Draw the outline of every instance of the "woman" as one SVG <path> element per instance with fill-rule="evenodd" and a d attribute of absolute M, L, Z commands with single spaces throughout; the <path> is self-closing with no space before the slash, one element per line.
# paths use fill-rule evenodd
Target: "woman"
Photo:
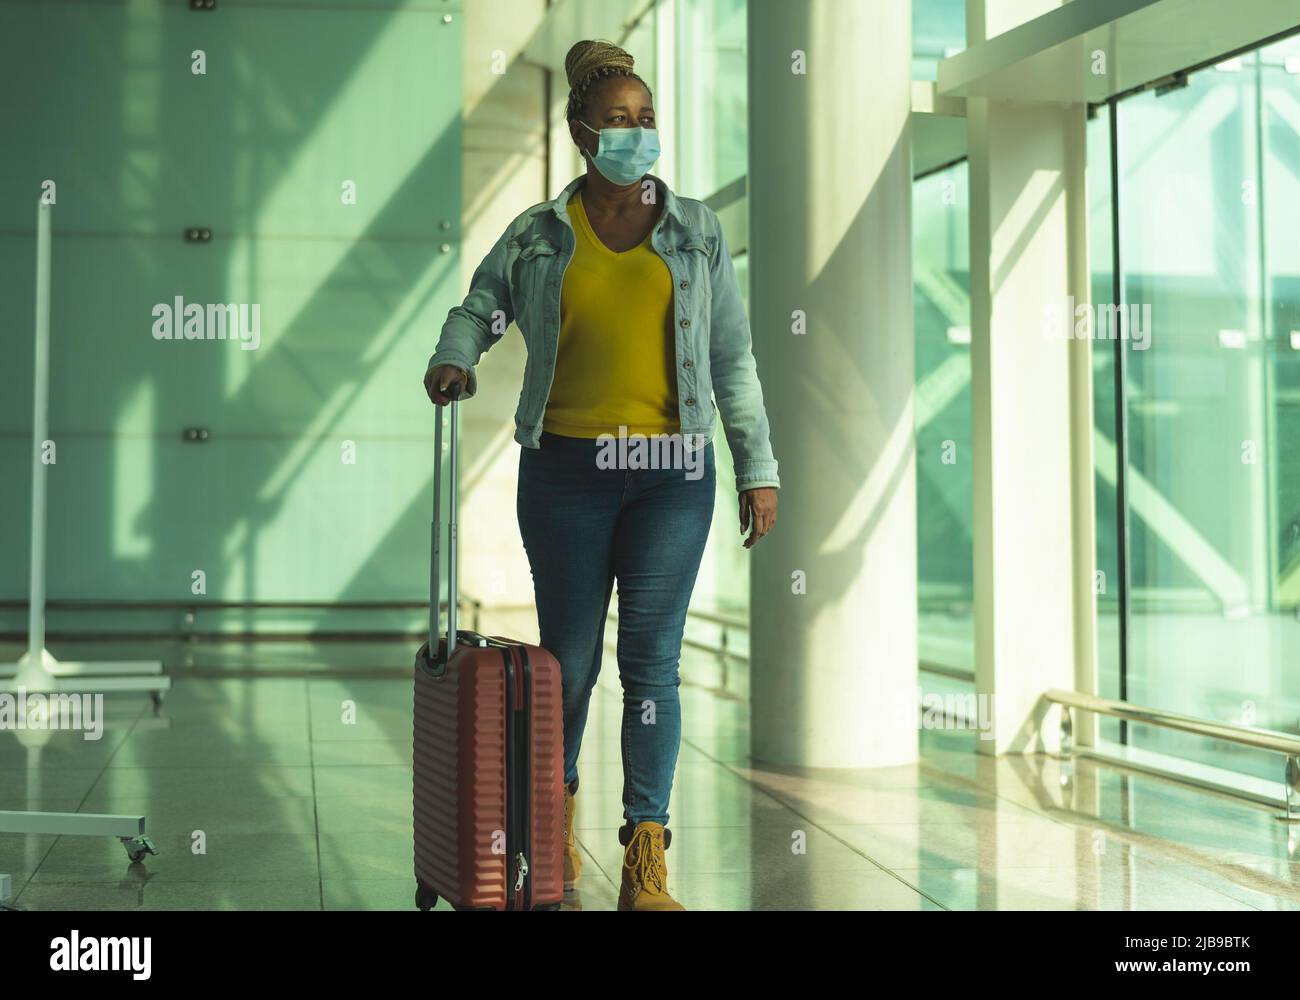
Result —
<path fill-rule="evenodd" d="M 717 215 L 699 201 L 677 198 L 650 170 L 660 153 L 652 95 L 624 50 L 606 42 L 582 41 L 567 54 L 569 134 L 586 159 L 586 171 L 552 201 L 533 206 L 513 221 L 474 274 L 465 302 L 450 311 L 424 380 L 432 402 L 445 406 L 447 386 L 459 380 L 463 399 L 476 393 L 475 365 L 514 319 L 525 336 L 528 356 L 516 422 L 520 454 L 517 515 L 534 582 L 541 642 L 561 663 L 564 699 L 565 887 L 574 887 L 582 864 L 574 832 L 579 753 L 589 700 L 601 665 L 604 625 L 615 579 L 619 589 L 617 656 L 624 697 L 622 728 L 624 866 L 618 908 L 625 910 L 681 910 L 667 890 L 668 805 L 680 740 L 678 667 L 686 613 L 711 521 L 715 490 L 713 444 L 715 399 L 734 459 L 744 546 L 749 549 L 775 525 L 779 482 L 746 317 Z M 673 443 L 672 463 L 633 460 L 635 439 Z M 627 444 L 611 450 L 609 442 L 622 436 Z"/>

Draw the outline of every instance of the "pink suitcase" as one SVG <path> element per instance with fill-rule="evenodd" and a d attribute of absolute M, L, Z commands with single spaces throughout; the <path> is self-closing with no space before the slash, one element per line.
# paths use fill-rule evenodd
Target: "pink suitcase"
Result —
<path fill-rule="evenodd" d="M 542 647 L 456 628 L 456 534 L 457 403 L 452 401 L 449 458 L 450 477 L 448 547 L 448 632 L 457 637 L 448 658 L 448 637 L 438 636 L 441 462 L 435 461 L 429 637 L 417 653 L 414 670 L 413 798 L 416 906 L 428 911 L 443 897 L 455 908 L 495 910 L 559 909 L 563 896 L 563 760 L 561 679 L 558 661 Z M 442 455 L 442 413 L 439 408 L 435 436 L 436 456 Z"/>

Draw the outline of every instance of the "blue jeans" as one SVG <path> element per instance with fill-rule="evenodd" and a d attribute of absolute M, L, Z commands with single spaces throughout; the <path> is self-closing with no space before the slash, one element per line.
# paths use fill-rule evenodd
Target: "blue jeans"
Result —
<path fill-rule="evenodd" d="M 649 821 L 665 824 L 681 735 L 678 667 L 687 610 L 712 519 L 716 477 L 712 442 L 707 445 L 693 479 L 680 469 L 602 469 L 597 466 L 598 441 L 542 433 L 539 449 L 521 448 L 517 502 L 518 523 L 533 575 L 541 643 L 561 665 L 564 709 L 564 781 L 570 784 L 578 778 L 577 762 L 591 694 L 601 667 L 606 616 L 615 579 L 619 596 L 617 656 L 623 695 L 621 738 L 624 819 L 633 824 Z"/>

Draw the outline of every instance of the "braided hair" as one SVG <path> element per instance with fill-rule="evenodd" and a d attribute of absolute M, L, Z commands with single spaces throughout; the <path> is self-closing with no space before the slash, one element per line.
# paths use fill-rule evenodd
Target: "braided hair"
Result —
<path fill-rule="evenodd" d="M 590 93 L 604 80 L 617 77 L 627 78 L 637 81 L 651 94 L 650 88 L 643 79 L 633 71 L 634 60 L 631 54 L 615 44 L 601 40 L 583 40 L 574 44 L 566 55 L 565 68 L 570 90 L 566 111 L 566 120 L 571 122 L 583 115 Z"/>

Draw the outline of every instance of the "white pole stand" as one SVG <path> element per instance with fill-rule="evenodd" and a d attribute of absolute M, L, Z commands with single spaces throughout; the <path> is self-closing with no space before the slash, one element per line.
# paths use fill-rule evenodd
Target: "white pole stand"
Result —
<path fill-rule="evenodd" d="M 28 652 L 14 665 L 0 665 L 0 690 L 12 693 L 22 689 L 37 692 L 83 693 L 87 687 L 65 683 L 67 679 L 96 678 L 95 690 L 102 693 L 149 692 L 158 706 L 170 689 L 170 679 L 162 676 L 161 661 L 88 662 L 57 661 L 45 647 L 47 464 L 43 457 L 48 435 L 50 355 L 51 273 L 51 206 L 42 203 L 38 205 L 37 234 L 36 308 L 33 420 L 30 589 Z"/>
<path fill-rule="evenodd" d="M 162 676 L 161 661 L 105 662 L 58 662 L 45 647 L 46 535 L 47 466 L 43 451 L 48 438 L 51 278 L 51 206 L 38 203 L 35 356 L 33 426 L 29 640 L 28 651 L 16 664 L 0 667 L 0 690 L 86 694 L 150 691 L 157 706 L 171 686 L 170 678 Z M 0 811 L 0 833 L 111 836 L 122 840 L 133 863 L 157 851 L 145 832 L 145 817 L 72 813 Z M 0 874 L 0 887 L 9 892 L 10 877 Z"/>

